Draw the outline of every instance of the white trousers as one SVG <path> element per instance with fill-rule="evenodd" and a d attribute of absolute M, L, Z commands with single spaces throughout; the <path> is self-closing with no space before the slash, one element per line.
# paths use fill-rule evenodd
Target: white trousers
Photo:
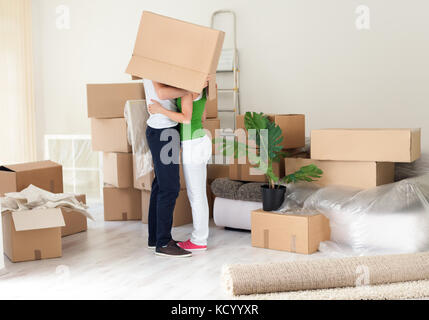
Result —
<path fill-rule="evenodd" d="M 183 141 L 182 144 L 182 155 L 184 176 L 186 181 L 187 191 L 188 196 L 192 210 L 193 222 L 193 230 L 191 239 L 192 243 L 202 246 L 206 246 L 209 235 L 209 209 L 207 197 L 207 164 L 212 154 L 212 144 L 209 137 L 205 135 L 205 137 L 193 140 Z"/>

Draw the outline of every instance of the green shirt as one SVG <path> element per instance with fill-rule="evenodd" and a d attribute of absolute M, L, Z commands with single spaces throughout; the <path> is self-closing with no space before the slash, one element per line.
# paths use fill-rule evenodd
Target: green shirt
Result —
<path fill-rule="evenodd" d="M 205 106 L 207 101 L 207 97 L 205 91 L 204 91 L 201 99 L 193 102 L 193 111 L 192 116 L 191 123 L 187 124 L 180 124 L 180 131 L 181 141 L 193 140 L 201 138 L 206 136 L 205 130 L 203 129 L 202 118 L 205 110 Z M 180 97 L 177 101 L 177 106 L 179 111 L 182 112 L 182 100 Z"/>

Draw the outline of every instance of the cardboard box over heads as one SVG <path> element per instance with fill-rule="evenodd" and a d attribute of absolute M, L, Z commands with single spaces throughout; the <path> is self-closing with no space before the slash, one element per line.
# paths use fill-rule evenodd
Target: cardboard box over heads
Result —
<path fill-rule="evenodd" d="M 118 221 L 141 220 L 142 218 L 141 194 L 140 191 L 133 188 L 123 189 L 116 188 L 108 186 L 105 186 L 103 190 L 104 200 L 104 215 L 105 221 Z"/>
<path fill-rule="evenodd" d="M 93 151 L 114 152 L 130 153 L 132 150 L 131 144 L 130 146 L 128 142 L 127 124 L 125 118 L 103 119 L 95 119 L 91 119 L 92 143 L 92 147 Z"/>
<path fill-rule="evenodd" d="M 420 158 L 421 154 L 421 129 L 323 129 L 319 130 L 313 130 L 311 134 L 311 155 L 312 159 L 323 160 L 366 161 L 391 162 L 412 162 Z"/>
<path fill-rule="evenodd" d="M 395 182 L 394 181 L 395 173 L 395 164 L 387 162 L 346 161 L 315 160 L 311 159 L 295 158 L 285 158 L 285 169 L 287 175 L 295 172 L 305 166 L 313 164 L 320 168 L 323 172 L 322 178 L 318 179 L 315 183 L 321 186 L 338 185 L 353 187 L 361 189 L 365 189 Z"/>
<path fill-rule="evenodd" d="M 284 138 L 282 143 L 283 149 L 287 149 L 300 148 L 305 146 L 305 115 L 301 114 L 274 114 L 276 115 L 267 114 L 268 118 L 275 123 L 281 128 L 282 132 Z M 236 118 L 236 125 L 237 129 L 245 129 L 245 115 L 238 115 Z"/>
<path fill-rule="evenodd" d="M 19 192 L 26 188 L 30 185 L 34 185 L 44 190 L 54 193 L 63 193 L 63 178 L 62 167 L 61 165 L 51 161 L 41 161 L 39 162 L 35 162 L 11 165 L 0 166 L 0 196 L 4 196 L 5 193 L 14 192 Z"/>
<path fill-rule="evenodd" d="M 208 77 L 212 77 L 209 86 L 209 100 L 216 99 L 216 81 L 215 77 L 223 45 L 225 34 L 224 32 L 178 20 L 150 12 L 143 11 L 132 58 L 125 72 L 132 75 L 133 79 L 142 78 L 148 79 L 193 92 L 198 93 L 202 92 Z"/>
<path fill-rule="evenodd" d="M 177 199 L 175 207 L 173 214 L 173 227 L 177 227 L 185 225 L 192 223 L 192 211 L 187 194 L 187 190 L 181 190 Z M 142 209 L 142 221 L 144 224 L 148 224 L 148 216 L 150 200 L 151 192 L 149 191 L 141 191 Z"/>
<path fill-rule="evenodd" d="M 105 183 L 118 188 L 129 188 L 133 186 L 134 179 L 133 176 L 133 155 L 130 153 L 103 153 L 103 171 L 104 183 Z"/>
<path fill-rule="evenodd" d="M 139 82 L 132 83 L 102 84 L 87 84 L 87 96 L 88 118 L 124 118 L 124 109 L 126 101 L 131 100 L 145 100 L 145 94 L 143 84 Z"/>
<path fill-rule="evenodd" d="M 87 231 L 87 217 L 80 212 L 72 209 L 65 208 L 61 208 L 61 209 L 65 223 L 65 226 L 61 228 L 62 237 L 64 237 Z M 74 197 L 80 202 L 86 204 L 86 195 L 78 195 Z"/>
<path fill-rule="evenodd" d="M 258 210 L 252 212 L 251 224 L 252 226 L 252 246 L 255 247 L 304 254 L 311 254 L 318 251 L 320 243 L 326 241 L 330 240 L 330 229 L 329 220 L 321 214 L 286 214 L 280 214 Z"/>
<path fill-rule="evenodd" d="M 61 228 L 65 226 L 65 223 L 61 209 L 57 208 L 54 209 L 43 209 L 13 212 L 10 211 L 2 213 L 3 238 L 4 252 L 12 262 L 21 262 L 62 257 Z"/>
<path fill-rule="evenodd" d="M 154 181 L 155 175 L 154 170 L 144 176 L 137 179 L 137 175 L 136 158 L 137 157 L 133 156 L 133 169 L 134 175 L 133 173 L 134 188 L 140 190 L 151 191 L 152 189 L 153 179 Z M 186 183 L 183 171 L 183 167 L 180 163 L 180 172 L 179 170 L 180 178 L 180 186 L 181 190 L 186 189 Z"/>

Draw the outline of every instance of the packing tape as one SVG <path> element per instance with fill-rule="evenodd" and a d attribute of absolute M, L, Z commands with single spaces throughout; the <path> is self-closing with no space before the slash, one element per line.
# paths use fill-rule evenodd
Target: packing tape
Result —
<path fill-rule="evenodd" d="M 50 191 L 53 192 L 55 191 L 55 184 L 54 180 L 50 180 Z"/>
<path fill-rule="evenodd" d="M 265 249 L 269 249 L 269 230 L 265 229 L 264 232 L 264 247 Z"/>
<path fill-rule="evenodd" d="M 34 250 L 35 261 L 36 260 L 42 260 L 42 257 L 41 250 Z"/>
<path fill-rule="evenodd" d="M 124 221 L 128 221 L 127 212 L 123 212 L 122 215 L 122 220 Z"/>

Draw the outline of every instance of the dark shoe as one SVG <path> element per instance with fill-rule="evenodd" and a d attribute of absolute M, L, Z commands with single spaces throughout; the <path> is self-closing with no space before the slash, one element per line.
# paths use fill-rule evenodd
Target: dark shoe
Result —
<path fill-rule="evenodd" d="M 156 248 L 156 255 L 162 256 L 173 257 L 181 258 L 190 257 L 192 256 L 192 253 L 187 251 L 183 249 L 178 246 L 176 241 L 172 240 L 171 240 L 166 247 L 160 247 Z"/>
<path fill-rule="evenodd" d="M 156 244 L 154 244 L 148 243 L 148 249 L 151 250 L 155 250 L 156 248 Z M 179 241 L 172 240 L 177 244 L 179 243 Z"/>

